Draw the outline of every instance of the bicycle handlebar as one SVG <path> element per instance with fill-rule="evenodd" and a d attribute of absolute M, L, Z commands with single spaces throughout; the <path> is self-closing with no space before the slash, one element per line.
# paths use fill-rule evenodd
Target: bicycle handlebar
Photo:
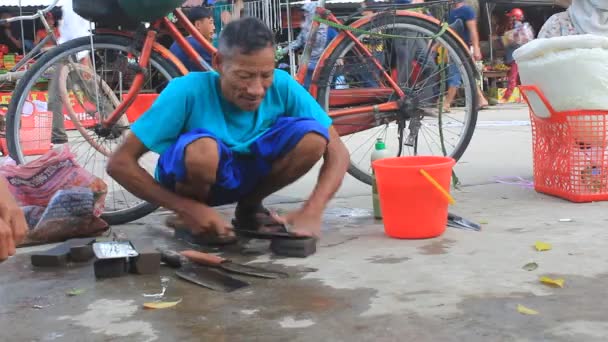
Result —
<path fill-rule="evenodd" d="M 9 23 L 17 21 L 26 20 L 34 20 L 39 18 L 48 12 L 49 12 L 56 6 L 59 1 L 60 0 L 54 0 L 53 3 L 48 6 L 42 10 L 38 11 L 35 15 L 21 16 L 13 17 L 5 19 L 1 19 L 0 21 L 0 25 L 2 24 Z"/>

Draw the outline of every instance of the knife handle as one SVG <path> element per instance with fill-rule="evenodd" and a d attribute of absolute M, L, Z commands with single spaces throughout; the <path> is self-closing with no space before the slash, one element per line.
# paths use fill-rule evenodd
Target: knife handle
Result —
<path fill-rule="evenodd" d="M 185 264 L 188 260 L 185 258 L 179 253 L 175 251 L 171 250 L 158 250 L 161 254 L 161 261 L 173 268 L 178 268 Z"/>
<path fill-rule="evenodd" d="M 223 262 L 227 260 L 223 258 L 215 255 L 214 255 L 193 250 L 187 250 L 179 253 L 185 257 L 192 262 L 199 264 L 213 266 L 219 266 Z"/>

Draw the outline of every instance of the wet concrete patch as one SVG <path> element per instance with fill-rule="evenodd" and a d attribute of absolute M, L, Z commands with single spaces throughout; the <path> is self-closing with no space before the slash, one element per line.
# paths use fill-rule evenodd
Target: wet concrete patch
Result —
<path fill-rule="evenodd" d="M 451 239 L 441 238 L 418 248 L 421 252 L 421 254 L 426 255 L 435 255 L 446 254 L 448 250 L 456 241 Z"/>
<path fill-rule="evenodd" d="M 41 341 L 52 337 L 62 341 L 81 341 L 84 335 L 91 341 L 119 340 L 138 341 L 212 341 L 221 340 L 240 341 L 263 340 L 267 341 L 298 340 L 302 330 L 313 330 L 311 338 L 322 341 L 328 336 L 342 336 L 338 340 L 347 340 L 353 325 L 358 323 L 360 314 L 368 309 L 376 290 L 368 289 L 339 290 L 322 284 L 320 280 L 301 278 L 317 270 L 306 266 L 292 267 L 266 264 L 269 267 L 287 271 L 291 277 L 287 279 L 270 280 L 240 277 L 251 283 L 251 287 L 231 293 L 222 293 L 208 290 L 176 278 L 172 269 L 162 267 L 160 274 L 143 276 L 131 275 L 115 279 L 95 280 L 91 263 L 46 271 L 34 270 L 29 265 L 29 255 L 24 253 L 0 265 L 0 301 L 0 331 L 15 331 L 14 338 L 18 341 Z M 142 306 L 144 302 L 157 300 L 143 295 L 161 293 L 163 284 L 167 286 L 165 296 L 158 300 L 181 298 L 182 302 L 173 308 L 161 310 L 145 310 Z M 168 241 L 162 238 L 162 231 L 156 231 L 144 239 L 155 245 L 167 245 L 177 249 L 184 249 L 184 244 L 178 241 Z M 233 251 L 225 253 L 241 262 L 255 261 L 255 258 L 240 256 Z M 83 294 L 72 297 L 66 296 L 66 292 L 74 288 L 85 289 Z M 138 226 L 129 231 L 129 236 L 135 236 L 146 226 Z M 27 328 L 35 320 L 37 329 Z M 33 309 L 32 305 L 39 305 L 41 309 Z"/>
<path fill-rule="evenodd" d="M 474 332 L 479 335 L 491 336 L 493 340 L 544 341 L 605 341 L 608 334 L 608 318 L 605 313 L 608 306 L 608 299 L 605 295 L 605 285 L 608 281 L 608 274 L 595 277 L 584 277 L 568 275 L 558 275 L 566 280 L 565 288 L 552 290 L 551 294 L 546 296 L 535 296 L 529 293 L 513 293 L 508 296 L 467 298 L 459 305 L 459 309 L 467 316 L 467 320 L 471 325 Z M 453 317 L 443 317 L 447 324 L 446 328 L 451 328 L 460 338 L 470 337 L 469 332 L 463 330 L 464 322 Z M 540 313 L 534 316 L 522 315 L 516 311 L 519 303 Z M 544 286 L 539 283 L 539 288 Z"/>

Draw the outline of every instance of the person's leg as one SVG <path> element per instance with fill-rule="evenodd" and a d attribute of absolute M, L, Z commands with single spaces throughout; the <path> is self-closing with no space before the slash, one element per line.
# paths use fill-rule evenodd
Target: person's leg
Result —
<path fill-rule="evenodd" d="M 303 86 L 307 91 L 309 89 L 314 71 L 314 66 L 311 70 L 310 66 L 307 70 Z"/>
<path fill-rule="evenodd" d="M 48 109 L 52 114 L 52 129 L 51 142 L 54 144 L 61 144 L 69 142 L 65 129 L 64 122 L 63 105 L 59 91 L 59 76 L 62 68 L 67 67 L 63 64 L 59 63 L 54 66 L 56 68 L 49 83 L 48 92 L 48 104 L 47 102 Z"/>
<path fill-rule="evenodd" d="M 485 97 L 485 95 L 479 86 L 477 86 L 477 92 L 479 101 L 478 104 L 478 109 L 485 109 L 487 106 L 488 108 L 489 103 Z"/>
<path fill-rule="evenodd" d="M 513 61 L 510 65 L 510 68 L 507 74 L 508 81 L 508 85 L 502 100 L 508 101 L 517 85 L 518 72 L 517 68 L 517 64 Z"/>
<path fill-rule="evenodd" d="M 461 79 L 460 71 L 455 63 L 451 63 L 446 67 L 448 68 L 447 73 L 447 78 L 446 82 L 448 88 L 446 97 L 444 98 L 443 109 L 446 112 L 450 112 L 452 104 L 457 94 L 457 91 L 460 86 L 462 82 L 462 77 Z"/>
<path fill-rule="evenodd" d="M 265 198 L 279 190 L 291 184 L 306 174 L 322 157 L 327 146 L 327 139 L 319 134 L 313 133 L 306 133 L 293 149 L 283 157 L 275 161 L 272 165 L 270 173 L 265 177 L 261 181 L 252 192 L 239 201 L 239 206 L 246 207 L 256 207 L 260 205 Z"/>
<path fill-rule="evenodd" d="M 194 199 L 203 203 L 208 203 L 211 188 L 216 182 L 219 159 L 220 159 L 216 140 L 210 137 L 204 137 L 190 143 L 184 150 L 185 177 L 176 182 L 175 187 L 175 191 L 180 195 Z"/>
<path fill-rule="evenodd" d="M 451 110 L 451 106 L 456 96 L 458 88 L 456 87 L 448 87 L 447 94 L 445 98 L 444 97 L 443 110 L 445 112 L 450 112 Z"/>
<path fill-rule="evenodd" d="M 257 169 L 255 173 L 265 175 L 252 188 L 247 194 L 240 198 L 235 214 L 237 225 L 243 226 L 247 229 L 259 229 L 265 226 L 270 227 L 278 225 L 269 216 L 267 210 L 263 209 L 262 202 L 266 197 L 287 186 L 303 176 L 321 159 L 326 150 L 328 139 L 328 130 L 313 119 L 293 118 L 280 118 L 269 131 L 251 146 L 251 150 L 257 161 Z"/>

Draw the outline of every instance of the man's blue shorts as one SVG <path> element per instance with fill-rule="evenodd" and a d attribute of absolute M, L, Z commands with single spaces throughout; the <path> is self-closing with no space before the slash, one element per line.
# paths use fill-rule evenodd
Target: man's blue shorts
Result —
<path fill-rule="evenodd" d="M 230 148 L 216 138 L 214 134 L 204 129 L 195 129 L 179 136 L 178 140 L 165 151 L 160 157 L 157 164 L 156 177 L 160 184 L 173 191 L 177 182 L 182 182 L 186 180 L 187 174 L 185 163 L 185 150 L 190 143 L 202 138 L 212 138 L 216 140 L 218 148 L 219 161 L 216 178 L 216 182 L 211 189 L 209 205 L 216 206 L 238 202 L 242 198 L 251 192 L 261 180 L 270 173 L 273 162 L 289 153 L 307 133 L 316 133 L 329 140 L 328 129 L 315 120 L 307 118 L 281 117 L 276 121 L 274 125 L 250 146 L 251 155 L 233 153 Z"/>
<path fill-rule="evenodd" d="M 457 65 L 451 62 L 448 66 L 448 73 L 447 86 L 450 87 L 459 87 L 462 83 L 462 78 L 460 72 L 460 71 Z"/>

